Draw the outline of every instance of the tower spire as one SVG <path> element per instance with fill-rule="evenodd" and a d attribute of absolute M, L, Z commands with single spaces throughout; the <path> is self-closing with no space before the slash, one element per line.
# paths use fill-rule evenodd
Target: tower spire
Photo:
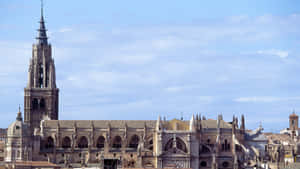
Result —
<path fill-rule="evenodd" d="M 43 19 L 43 0 L 41 0 L 41 16 Z"/>
<path fill-rule="evenodd" d="M 48 43 L 47 40 L 48 38 L 47 37 L 45 25 L 43 13 L 43 0 L 41 0 L 41 16 L 39 24 L 40 22 L 40 26 L 38 30 L 38 37 L 35 39 L 37 39 L 37 43 L 43 45 Z"/>

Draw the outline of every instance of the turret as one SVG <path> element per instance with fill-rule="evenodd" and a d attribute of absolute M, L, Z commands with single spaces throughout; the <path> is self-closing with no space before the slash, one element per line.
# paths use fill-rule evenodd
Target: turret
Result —
<path fill-rule="evenodd" d="M 194 115 L 192 115 L 189 125 L 189 130 L 192 131 L 196 131 L 196 123 L 194 117 Z"/>
<path fill-rule="evenodd" d="M 158 131 L 162 130 L 161 118 L 159 115 L 156 123 L 156 131 Z"/>

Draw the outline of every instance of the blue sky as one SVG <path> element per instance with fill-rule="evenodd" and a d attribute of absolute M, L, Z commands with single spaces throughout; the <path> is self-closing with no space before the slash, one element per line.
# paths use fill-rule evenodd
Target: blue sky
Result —
<path fill-rule="evenodd" d="M 222 113 L 225 120 L 231 120 L 233 115 L 240 116 L 245 113 L 247 127 L 251 129 L 256 128 L 261 122 L 266 131 L 277 131 L 288 126 L 288 116 L 293 110 L 300 111 L 300 56 L 300 2 L 295 0 L 207 1 L 194 0 L 184 1 L 178 0 L 150 1 L 130 0 L 108 1 L 88 0 L 90 1 L 58 0 L 45 0 L 45 19 L 56 65 L 57 84 L 60 89 L 60 119 L 156 119 L 158 115 L 164 116 L 168 119 L 179 118 L 182 113 L 185 119 L 189 119 L 193 113 L 200 113 L 208 118 L 215 118 Z M 40 0 L 0 0 L 0 101 L 1 127 L 7 127 L 15 118 L 19 103 L 23 108 L 23 89 L 26 85 L 28 65 L 31 54 L 31 48 L 36 36 L 40 14 Z"/>

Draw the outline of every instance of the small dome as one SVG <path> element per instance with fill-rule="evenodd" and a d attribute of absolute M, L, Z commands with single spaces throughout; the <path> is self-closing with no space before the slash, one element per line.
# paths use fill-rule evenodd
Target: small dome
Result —
<path fill-rule="evenodd" d="M 17 115 L 16 121 L 15 121 L 11 124 L 9 126 L 7 132 L 7 137 L 11 137 L 22 136 L 27 135 L 29 131 L 27 125 L 23 123 L 22 118 L 21 112 L 19 111 Z"/>
<path fill-rule="evenodd" d="M 297 117 L 298 119 L 298 117 L 297 113 L 296 115 L 294 111 L 289 117 Z"/>

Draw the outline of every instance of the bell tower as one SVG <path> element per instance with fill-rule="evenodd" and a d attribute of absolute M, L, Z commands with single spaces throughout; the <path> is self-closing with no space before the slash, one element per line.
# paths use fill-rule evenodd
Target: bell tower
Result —
<path fill-rule="evenodd" d="M 296 113 L 294 111 L 289 117 L 289 129 L 292 133 L 291 132 L 293 138 L 295 136 L 298 135 L 298 119 L 299 119 L 298 115 L 294 114 Z"/>
<path fill-rule="evenodd" d="M 40 121 L 44 119 L 47 120 L 58 120 L 58 108 L 59 90 L 56 86 L 56 80 L 54 59 L 52 57 L 51 50 L 52 52 L 51 46 L 48 42 L 45 25 L 43 13 L 43 5 L 41 5 L 41 17 L 39 22 L 40 26 L 38 30 L 38 34 L 36 43 L 32 47 L 32 56 L 30 60 L 29 68 L 28 73 L 28 81 L 27 85 L 24 90 L 24 122 L 29 125 L 32 130 L 35 128 L 40 126 Z"/>

